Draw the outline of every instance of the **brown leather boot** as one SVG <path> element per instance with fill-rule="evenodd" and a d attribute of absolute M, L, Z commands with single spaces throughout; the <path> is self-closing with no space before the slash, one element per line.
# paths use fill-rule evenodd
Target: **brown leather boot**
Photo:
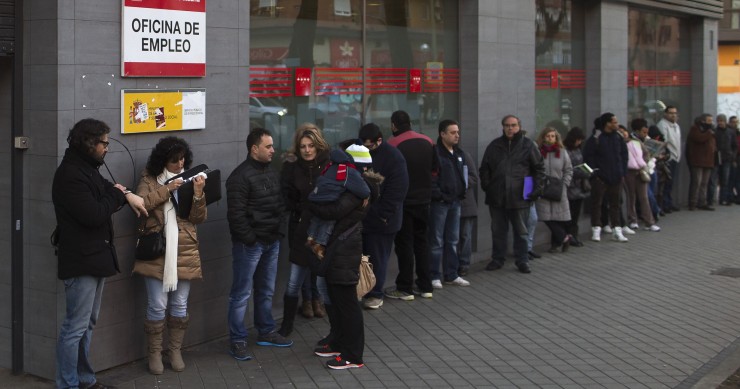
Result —
<path fill-rule="evenodd" d="M 165 320 L 154 321 L 146 320 L 144 322 L 145 333 L 147 334 L 148 348 L 148 368 L 151 374 L 158 375 L 163 374 L 164 370 L 162 359 L 162 343 Z"/>
<path fill-rule="evenodd" d="M 314 316 L 317 318 L 322 318 L 326 316 L 326 312 L 322 301 L 318 299 L 314 299 L 313 301 L 312 299 L 312 305 Z"/>
<path fill-rule="evenodd" d="M 167 316 L 167 323 L 169 335 L 169 357 L 172 369 L 176 372 L 184 371 L 185 365 L 181 353 L 181 348 L 189 320 L 189 315 L 182 317 L 177 317 Z"/>
<path fill-rule="evenodd" d="M 301 313 L 304 317 L 310 319 L 314 317 L 313 307 L 312 306 L 311 301 L 307 300 L 303 300 L 302 304 Z"/>

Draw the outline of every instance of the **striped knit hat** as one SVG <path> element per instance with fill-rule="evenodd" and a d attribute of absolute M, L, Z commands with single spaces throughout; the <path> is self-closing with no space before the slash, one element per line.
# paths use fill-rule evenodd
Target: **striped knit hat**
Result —
<path fill-rule="evenodd" d="M 354 159 L 354 163 L 361 172 L 372 168 L 372 160 L 369 149 L 362 145 L 353 144 L 348 147 L 345 151 Z"/>

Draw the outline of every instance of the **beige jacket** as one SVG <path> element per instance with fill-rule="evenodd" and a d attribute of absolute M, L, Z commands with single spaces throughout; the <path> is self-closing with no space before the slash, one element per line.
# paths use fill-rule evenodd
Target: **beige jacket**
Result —
<path fill-rule="evenodd" d="M 177 263 L 178 279 L 185 280 L 198 279 L 202 278 L 201 264 L 199 252 L 199 246 L 195 224 L 200 224 L 206 220 L 206 204 L 205 195 L 198 201 L 194 200 L 188 220 L 177 217 L 179 233 L 178 238 L 178 258 Z M 148 175 L 145 171 L 137 187 L 136 193 L 144 199 L 144 204 L 149 214 L 144 226 L 143 234 L 161 230 L 164 224 L 164 205 L 170 195 L 166 187 L 157 183 L 156 178 Z M 135 261 L 133 271 L 143 276 L 156 278 L 161 280 L 163 276 L 164 256 L 154 260 L 148 261 Z"/>

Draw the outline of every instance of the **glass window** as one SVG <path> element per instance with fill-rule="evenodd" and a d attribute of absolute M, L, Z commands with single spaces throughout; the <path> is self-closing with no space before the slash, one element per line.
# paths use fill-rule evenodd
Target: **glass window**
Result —
<path fill-rule="evenodd" d="M 683 116 L 679 117 L 679 124 L 688 129 L 692 113 L 687 110 L 691 107 L 690 24 L 688 19 L 662 14 L 652 11 L 640 9 L 630 9 L 629 13 L 628 76 L 628 112 L 629 120 L 639 117 L 645 118 L 649 124 L 655 124 L 662 118 L 664 108 L 668 105 L 676 106 Z"/>
<path fill-rule="evenodd" d="M 409 112 L 414 128 L 436 138 L 437 122 L 443 118 L 459 119 L 458 2 L 453 0 L 339 0 L 329 1 L 307 0 L 250 0 L 250 126 L 264 126 L 280 136 L 275 137 L 276 148 L 283 151 L 290 147 L 293 132 L 297 125 L 306 122 L 316 123 L 323 130 L 328 142 L 333 145 L 342 140 L 356 136 L 362 123 L 375 122 L 390 136 L 390 115 L 395 109 Z"/>
<path fill-rule="evenodd" d="M 536 58 L 536 132 L 546 127 L 554 127 L 564 136 L 571 127 L 578 126 L 584 128 L 585 120 L 585 43 L 584 10 L 582 0 L 543 0 L 537 2 L 535 25 L 536 29 L 536 44 L 535 48 Z"/>

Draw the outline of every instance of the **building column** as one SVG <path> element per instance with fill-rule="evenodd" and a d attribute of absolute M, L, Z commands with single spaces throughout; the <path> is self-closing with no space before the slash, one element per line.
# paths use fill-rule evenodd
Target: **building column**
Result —
<path fill-rule="evenodd" d="M 600 2 L 591 2 L 585 6 L 585 36 L 589 38 L 585 40 L 586 58 L 586 117 L 589 124 L 603 112 L 613 112 L 623 124 L 627 122 L 627 95 L 629 22 L 628 17 L 628 6 L 622 3 Z"/>
<path fill-rule="evenodd" d="M 694 117 L 702 113 L 717 114 L 718 71 L 718 50 L 717 45 L 718 19 L 701 18 L 691 25 L 691 50 L 692 94 L 693 98 L 692 107 L 698 111 L 684 113 Z M 688 127 L 682 131 L 687 134 Z M 735 113 L 725 113 L 731 115 Z"/>

